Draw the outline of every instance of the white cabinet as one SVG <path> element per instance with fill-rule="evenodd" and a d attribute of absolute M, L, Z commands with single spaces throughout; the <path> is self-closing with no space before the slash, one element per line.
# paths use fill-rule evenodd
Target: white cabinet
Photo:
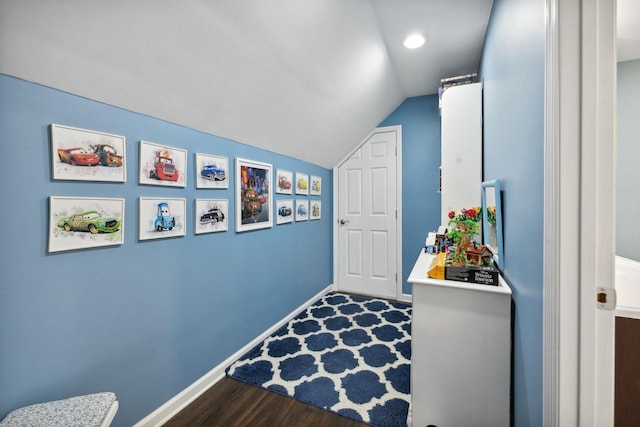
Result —
<path fill-rule="evenodd" d="M 447 225 L 449 220 L 447 214 L 452 210 L 457 210 L 481 205 L 482 161 L 482 83 L 475 83 L 450 87 L 442 94 L 441 126 L 441 225 Z"/>
<path fill-rule="evenodd" d="M 410 415 L 413 427 L 424 427 L 430 425 L 441 427 L 461 426 L 488 427 L 509 426 L 511 359 L 511 290 L 501 276 L 496 286 L 432 279 L 426 275 L 433 256 L 422 250 L 408 279 L 413 287 L 411 388 L 412 403 Z"/>

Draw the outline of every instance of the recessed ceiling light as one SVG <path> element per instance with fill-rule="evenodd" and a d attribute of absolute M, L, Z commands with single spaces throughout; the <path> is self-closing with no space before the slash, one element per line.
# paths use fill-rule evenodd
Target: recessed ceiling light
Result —
<path fill-rule="evenodd" d="M 425 37 L 420 34 L 412 34 L 407 37 L 404 41 L 404 45 L 406 48 L 413 49 L 417 48 L 421 46 L 425 43 Z"/>

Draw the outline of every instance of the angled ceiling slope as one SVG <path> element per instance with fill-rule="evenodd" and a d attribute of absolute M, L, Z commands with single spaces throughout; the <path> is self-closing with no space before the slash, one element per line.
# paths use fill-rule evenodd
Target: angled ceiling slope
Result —
<path fill-rule="evenodd" d="M 145 0 L 107 2 L 94 0 L 54 2 L 47 0 L 3 0 L 0 4 L 0 72 L 51 87 L 330 168 L 339 161 L 407 97 L 435 93 L 441 78 L 477 71 L 492 0 L 277 0 L 193 1 Z M 409 52 L 401 42 L 410 31 L 420 31 L 428 38 L 424 47 Z"/>

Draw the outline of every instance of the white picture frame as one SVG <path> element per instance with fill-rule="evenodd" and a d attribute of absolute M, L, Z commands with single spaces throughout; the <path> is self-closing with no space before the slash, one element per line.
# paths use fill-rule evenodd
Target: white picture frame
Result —
<path fill-rule="evenodd" d="M 322 180 L 322 178 L 318 176 L 311 175 L 310 177 L 309 192 L 310 195 L 319 196 L 321 195 L 322 185 L 321 186 Z"/>
<path fill-rule="evenodd" d="M 126 138 L 123 136 L 57 124 L 50 124 L 51 138 L 52 179 L 59 180 L 97 181 L 114 182 L 126 182 Z"/>
<path fill-rule="evenodd" d="M 321 201 L 319 200 L 311 200 L 310 203 L 310 207 L 309 216 L 310 220 L 317 220 L 321 219 L 321 212 L 322 210 L 321 205 Z"/>
<path fill-rule="evenodd" d="M 296 199 L 295 218 L 295 222 L 306 221 L 309 219 L 309 199 Z"/>
<path fill-rule="evenodd" d="M 195 153 L 195 174 L 196 188 L 201 189 L 228 189 L 230 176 L 229 165 L 229 161 L 228 157 L 199 153 Z"/>
<path fill-rule="evenodd" d="M 195 199 L 195 224 L 194 226 L 195 234 L 201 234 L 227 231 L 228 229 L 229 214 L 228 209 L 228 199 Z"/>
<path fill-rule="evenodd" d="M 273 227 L 272 209 L 271 208 L 273 197 L 272 174 L 272 164 L 249 160 L 241 158 L 236 158 L 235 173 L 235 180 L 236 192 L 235 196 L 236 206 L 235 205 L 236 232 L 241 232 Z"/>
<path fill-rule="evenodd" d="M 107 246 L 123 245 L 124 238 L 125 198 L 120 198 L 49 196 L 49 240 L 48 249 L 49 253 Z"/>
<path fill-rule="evenodd" d="M 180 198 L 139 197 L 139 241 L 185 236 L 187 227 L 186 224 L 186 198 Z"/>
<path fill-rule="evenodd" d="M 146 185 L 166 186 L 173 187 L 186 187 L 187 177 L 187 151 L 179 148 L 163 145 L 141 140 L 139 146 L 139 183 Z"/>
<path fill-rule="evenodd" d="M 309 195 L 309 175 L 304 173 L 296 172 L 295 177 L 295 195 Z"/>
<path fill-rule="evenodd" d="M 276 193 L 283 194 L 292 194 L 293 186 L 293 173 L 290 171 L 281 169 L 277 169 L 276 172 L 275 182 L 276 184 Z"/>
<path fill-rule="evenodd" d="M 284 224 L 293 222 L 294 216 L 293 199 L 277 199 L 276 202 L 276 224 Z"/>

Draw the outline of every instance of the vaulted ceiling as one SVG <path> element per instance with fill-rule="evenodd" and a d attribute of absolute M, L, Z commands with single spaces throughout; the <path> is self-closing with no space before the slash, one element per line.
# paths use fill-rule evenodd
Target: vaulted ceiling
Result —
<path fill-rule="evenodd" d="M 126 1 L 68 0 L 1 0 L 0 5 L 0 72 L 78 95 L 328 167 L 334 165 L 407 97 L 435 93 L 441 78 L 477 71 L 492 0 L 144 0 Z M 408 32 L 420 32 L 428 38 L 425 46 L 411 51 L 401 45 Z"/>
<path fill-rule="evenodd" d="M 441 78 L 477 72 L 493 0 L 117 0 L 112 1 L 84 0 L 1 0 L 0 5 L 0 72 L 95 100 L 331 168 L 407 97 L 436 93 Z M 403 47 L 402 42 L 411 31 L 425 35 L 426 45 L 412 51 Z M 640 3 L 635 0 L 619 0 L 619 5 Z"/>

